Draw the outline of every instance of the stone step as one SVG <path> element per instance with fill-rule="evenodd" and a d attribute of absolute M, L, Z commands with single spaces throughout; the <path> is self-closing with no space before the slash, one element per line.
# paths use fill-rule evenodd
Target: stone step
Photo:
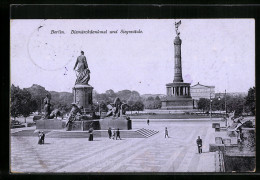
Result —
<path fill-rule="evenodd" d="M 87 138 L 90 136 L 89 135 L 88 131 L 74 131 L 54 130 L 52 131 L 48 130 L 43 130 L 46 136 L 46 138 Z M 146 138 L 150 137 L 159 132 L 160 131 L 149 130 L 151 129 L 147 129 L 141 128 L 143 129 L 135 130 L 124 130 L 120 131 L 120 137 L 123 138 Z M 34 133 L 35 130 L 24 130 L 10 134 L 13 136 L 33 136 L 37 137 L 38 135 L 38 133 Z M 95 130 L 93 133 L 94 137 L 108 137 L 108 135 L 107 130 Z"/>
<path fill-rule="evenodd" d="M 147 138 L 154 135 L 155 134 L 159 132 L 159 131 L 152 130 L 143 128 L 136 131 L 138 132 L 138 133 Z"/>
<path fill-rule="evenodd" d="M 34 133 L 35 130 L 22 130 L 17 132 L 11 133 L 11 136 L 38 136 L 38 133 Z M 51 131 L 44 131 L 45 134 L 49 133 Z"/>

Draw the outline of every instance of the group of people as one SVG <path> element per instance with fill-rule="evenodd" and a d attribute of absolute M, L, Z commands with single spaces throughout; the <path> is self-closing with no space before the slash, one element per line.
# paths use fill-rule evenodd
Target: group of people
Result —
<path fill-rule="evenodd" d="M 117 140 L 118 137 L 121 141 L 120 132 L 119 127 L 117 130 L 113 129 L 113 136 L 112 134 L 112 130 L 109 126 L 108 132 L 109 138 L 110 140 L 112 137 L 113 141 L 115 138 Z"/>

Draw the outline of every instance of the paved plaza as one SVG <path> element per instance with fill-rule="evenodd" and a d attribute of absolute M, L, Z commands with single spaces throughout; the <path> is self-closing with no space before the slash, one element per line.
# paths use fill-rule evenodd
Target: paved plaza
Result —
<path fill-rule="evenodd" d="M 46 135 L 45 145 L 37 145 L 38 138 L 30 136 L 11 136 L 11 172 L 20 172 L 215 172 L 215 162 L 214 153 L 209 151 L 209 143 L 214 143 L 214 130 L 210 121 L 194 122 L 153 122 L 151 119 L 149 127 L 145 122 L 133 122 L 133 129 L 144 128 L 160 131 L 158 133 L 148 138 L 127 138 L 120 140 L 111 140 L 107 138 L 94 138 L 94 141 L 90 141 L 86 138 L 49 138 Z M 203 140 L 203 153 L 198 155 L 196 140 L 199 135 Z M 164 127 L 168 128 L 170 138 L 164 138 Z"/>

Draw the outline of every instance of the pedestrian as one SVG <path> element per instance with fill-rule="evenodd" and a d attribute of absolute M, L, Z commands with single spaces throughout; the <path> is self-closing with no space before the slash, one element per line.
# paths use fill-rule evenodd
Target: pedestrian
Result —
<path fill-rule="evenodd" d="M 120 134 L 119 127 L 116 132 L 116 141 L 118 137 L 121 141 Z"/>
<path fill-rule="evenodd" d="M 41 137 L 41 144 L 44 144 L 45 136 L 44 132 L 42 130 L 41 133 L 42 134 Z"/>
<path fill-rule="evenodd" d="M 39 141 L 38 139 L 38 144 L 42 144 L 42 134 L 40 130 L 38 133 Z"/>
<path fill-rule="evenodd" d="M 93 128 L 90 128 L 89 131 L 89 141 L 93 141 Z"/>
<path fill-rule="evenodd" d="M 202 138 L 201 140 L 199 135 L 197 140 L 196 140 L 198 148 L 199 155 L 201 152 L 202 154 Z"/>
<path fill-rule="evenodd" d="M 165 127 L 165 137 L 166 139 L 166 135 L 169 139 L 167 127 Z"/>
<path fill-rule="evenodd" d="M 114 140 L 116 136 L 116 132 L 114 128 L 113 130 L 113 140 Z"/>
<path fill-rule="evenodd" d="M 109 139 L 111 139 L 112 133 L 110 126 L 108 130 Z"/>
<path fill-rule="evenodd" d="M 149 126 L 149 119 L 147 119 L 147 123 Z"/>

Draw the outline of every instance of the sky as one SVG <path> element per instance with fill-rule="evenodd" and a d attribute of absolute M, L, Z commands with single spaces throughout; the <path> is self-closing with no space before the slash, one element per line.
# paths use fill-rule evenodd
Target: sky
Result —
<path fill-rule="evenodd" d="M 181 19 L 120 19 L 108 20 L 96 19 L 72 20 L 38 19 L 36 20 L 11 20 L 11 53 L 11 83 L 22 88 L 26 88 L 36 84 L 43 86 L 49 91 L 72 92 L 76 77 L 73 68 L 81 50 L 84 51 L 91 74 L 90 84 L 97 92 L 102 93 L 112 88 L 115 92 L 126 89 L 135 90 L 142 94 L 166 94 L 166 84 L 172 82 L 174 77 L 174 46 L 173 41 L 176 36 L 174 22 Z M 184 81 L 194 85 L 198 83 L 205 85 L 215 86 L 215 93 L 227 91 L 228 92 L 247 92 L 249 88 L 255 85 L 255 19 L 182 19 L 179 29 L 182 42 L 182 72 Z M 107 34 L 71 34 L 71 30 L 96 30 L 103 31 L 107 30 Z M 132 34 L 120 33 L 122 29 L 126 31 L 139 30 L 143 32 Z M 52 34 L 52 30 L 65 32 Z M 111 34 L 110 30 L 119 32 Z"/>

